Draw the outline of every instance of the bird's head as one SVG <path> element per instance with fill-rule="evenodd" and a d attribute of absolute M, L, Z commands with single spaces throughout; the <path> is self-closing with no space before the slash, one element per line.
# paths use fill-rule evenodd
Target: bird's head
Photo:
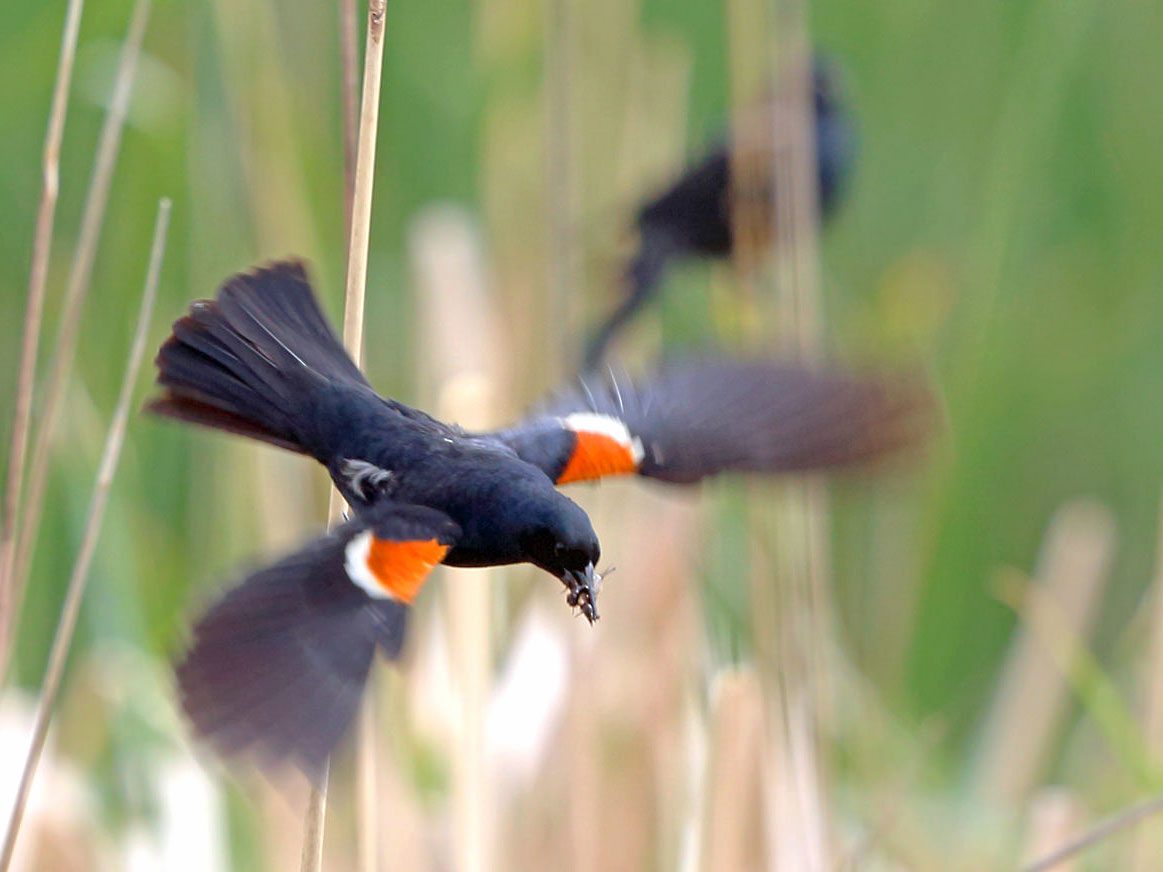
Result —
<path fill-rule="evenodd" d="M 550 510 L 540 514 L 539 518 L 524 537 L 523 546 L 530 562 L 559 578 L 567 587 L 569 604 L 578 606 L 591 623 L 597 619 L 596 596 L 600 576 L 595 573 L 595 567 L 601 552 L 598 538 L 586 513 L 573 502 L 563 497 Z"/>

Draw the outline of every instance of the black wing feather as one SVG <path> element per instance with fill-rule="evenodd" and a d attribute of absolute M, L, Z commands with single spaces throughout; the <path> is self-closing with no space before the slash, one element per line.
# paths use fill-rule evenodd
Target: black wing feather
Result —
<path fill-rule="evenodd" d="M 226 756 L 250 754 L 267 766 L 288 760 L 318 782 L 330 754 L 348 730 L 358 708 L 376 649 L 391 659 L 399 656 L 405 637 L 407 606 L 396 600 L 371 597 L 347 576 L 345 548 L 354 536 L 370 528 L 378 538 L 395 540 L 434 539 L 451 545 L 460 531 L 444 514 L 427 508 L 381 502 L 359 519 L 347 523 L 282 560 L 255 573 L 221 597 L 195 625 L 191 647 L 176 670 L 182 705 L 197 734 Z"/>
<path fill-rule="evenodd" d="M 619 420 L 642 443 L 643 455 L 638 474 L 671 482 L 690 483 L 720 472 L 775 473 L 847 467 L 870 462 L 918 442 L 932 427 L 933 396 L 919 379 L 865 376 L 771 360 L 723 359 L 672 360 L 648 380 L 635 381 L 612 370 L 603 378 L 585 380 L 548 401 L 524 423 L 497 436 L 524 458 L 553 476 L 565 463 L 559 452 L 571 444 L 560 439 L 564 419 L 574 412 L 594 412 Z"/>

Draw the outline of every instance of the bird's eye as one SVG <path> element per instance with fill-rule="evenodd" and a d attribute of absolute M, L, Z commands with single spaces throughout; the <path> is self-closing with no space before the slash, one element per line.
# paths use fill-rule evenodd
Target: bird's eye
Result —
<path fill-rule="evenodd" d="M 563 554 L 567 549 L 564 543 L 558 541 L 555 545 L 555 553 L 559 556 Z"/>

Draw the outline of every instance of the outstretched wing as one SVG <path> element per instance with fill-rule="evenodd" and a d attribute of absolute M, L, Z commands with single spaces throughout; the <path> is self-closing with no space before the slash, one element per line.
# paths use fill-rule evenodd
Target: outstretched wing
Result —
<path fill-rule="evenodd" d="M 622 474 L 635 474 L 687 484 L 722 471 L 765 473 L 839 468 L 870 462 L 918 441 L 931 428 L 933 401 L 929 390 L 917 379 L 859 376 L 835 370 L 820 370 L 773 360 L 697 359 L 670 362 L 648 380 L 637 382 L 612 371 L 598 382 L 585 382 L 556 396 L 523 423 L 494 435 L 560 484 Z"/>
<path fill-rule="evenodd" d="M 249 754 L 268 765 L 291 761 L 317 782 L 329 755 L 347 731 L 358 707 L 376 648 L 392 659 L 398 656 L 403 645 L 408 606 L 429 573 L 459 536 L 459 528 L 444 514 L 427 508 L 381 502 L 358 519 L 344 524 L 277 563 L 255 573 L 221 597 L 195 625 L 192 644 L 176 671 L 182 705 L 197 734 L 226 756 Z"/>

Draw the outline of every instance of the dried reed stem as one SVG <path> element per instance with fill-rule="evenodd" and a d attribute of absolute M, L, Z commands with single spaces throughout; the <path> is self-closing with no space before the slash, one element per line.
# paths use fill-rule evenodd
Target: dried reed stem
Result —
<path fill-rule="evenodd" d="M 1095 618 L 1113 555 L 1115 532 L 1113 519 L 1103 505 L 1076 501 L 1061 508 L 1052 521 L 1040 556 L 1036 586 L 1027 592 L 1023 626 L 1008 655 L 997 694 L 985 726 L 980 755 L 974 770 L 974 792 L 992 806 L 1017 806 L 1037 783 L 1061 721 L 1068 698 L 1067 675 L 1057 661 L 1058 647 L 1070 646 L 1069 639 L 1085 639 Z"/>
<path fill-rule="evenodd" d="M 343 340 L 348 350 L 357 363 L 362 359 L 363 321 L 371 214 L 386 18 L 386 0 L 370 0 L 369 9 L 357 154 L 356 158 L 348 258 Z"/>
<path fill-rule="evenodd" d="M 170 201 L 164 198 L 159 204 L 146 280 L 136 328 L 115 412 L 108 433 L 86 519 L 81 545 L 74 565 L 51 649 L 35 717 L 32 737 L 0 852 L 0 872 L 8 872 L 20 826 L 59 691 L 104 513 L 124 438 L 133 392 L 145 348 L 159 278 L 170 214 Z"/>
<path fill-rule="evenodd" d="M 1023 861 L 1028 862 L 1047 855 L 1057 847 L 1069 841 L 1072 834 L 1077 833 L 1085 822 L 1085 810 L 1079 798 L 1074 792 L 1063 787 L 1047 787 L 1038 791 L 1032 799 L 1027 816 L 1028 821 L 1022 853 Z M 1071 872 L 1064 867 L 1060 872 Z"/>
<path fill-rule="evenodd" d="M 1023 868 L 1021 872 L 1047 872 L 1058 867 L 1065 861 L 1119 832 L 1163 811 L 1163 795 L 1150 798 L 1128 807 L 1107 817 L 1087 832 L 1049 854 Z"/>
<path fill-rule="evenodd" d="M 817 157 L 812 109 L 811 63 L 805 0 L 777 0 L 775 7 L 779 46 L 772 127 L 773 147 L 771 165 L 777 333 L 779 346 L 805 360 L 818 361 L 823 351 L 824 323 L 819 274 Z M 827 641 L 834 630 L 830 590 L 829 511 L 825 483 L 818 477 L 791 483 L 782 488 L 781 555 L 786 572 L 799 582 L 784 586 L 786 617 L 792 620 L 780 637 L 797 647 L 780 661 L 789 665 L 802 660 L 803 674 L 787 673 L 788 681 L 802 681 L 806 707 L 800 712 L 807 720 L 799 726 L 813 771 L 798 773 L 815 807 L 808 810 L 822 824 L 816 835 L 822 863 L 826 861 L 825 760 L 819 749 L 819 729 L 831 708 L 831 681 L 827 673 Z"/>
<path fill-rule="evenodd" d="M 357 148 L 359 95 L 357 66 L 358 62 L 358 23 L 356 11 L 356 0 L 340 0 L 340 19 L 339 24 L 341 67 L 344 173 L 344 218 L 347 235 L 350 240 Z"/>
<path fill-rule="evenodd" d="M 819 296 L 815 149 L 810 114 L 810 62 L 806 26 L 806 4 L 800 0 L 728 0 L 732 53 L 732 92 L 734 116 L 732 174 L 737 268 L 747 288 L 758 290 L 764 264 L 775 264 L 769 294 L 751 294 L 765 320 L 762 342 L 803 358 L 814 359 L 820 355 L 823 327 Z M 826 684 L 823 642 L 831 630 L 828 590 L 827 507 L 822 481 L 807 480 L 754 488 L 751 503 L 756 561 L 752 574 L 755 632 L 769 706 L 766 794 L 770 868 L 820 871 L 830 867 L 823 758 L 819 738 Z M 751 107 L 761 86 L 774 94 L 771 106 L 758 111 Z M 777 543 L 774 562 L 766 555 L 768 541 Z M 757 194 L 770 190 L 774 196 L 765 204 Z M 774 23 L 777 41 L 768 37 Z"/>
<path fill-rule="evenodd" d="M 1150 642 L 1142 690 L 1142 732 L 1149 754 L 1154 761 L 1163 760 L 1163 510 L 1158 519 L 1155 572 L 1147 597 L 1151 619 Z M 1156 866 L 1155 862 L 1163 850 L 1160 826 L 1142 828 L 1138 833 L 1129 866 L 1135 872 L 1148 872 Z"/>
<path fill-rule="evenodd" d="M 355 818 L 357 869 L 361 872 L 374 872 L 378 864 L 379 829 L 378 824 L 378 755 L 376 721 L 376 684 L 373 676 L 369 681 L 367 693 L 356 723 L 355 742 Z"/>
<path fill-rule="evenodd" d="M 304 817 L 304 832 L 302 842 L 300 870 L 316 872 L 322 868 L 322 861 L 330 764 L 328 760 L 318 784 L 312 787 Z"/>
<path fill-rule="evenodd" d="M 369 684 L 367 698 L 360 710 L 355 732 L 355 819 L 357 867 L 362 872 L 374 872 L 377 865 L 377 773 L 378 767 L 375 722 L 375 683 L 373 679 Z M 349 247 L 351 242 L 352 214 L 354 200 L 359 116 L 358 42 L 358 21 L 355 0 L 340 0 L 341 99 L 342 103 L 344 173 L 344 221 Z"/>
<path fill-rule="evenodd" d="M 712 721 L 700 869 L 704 872 L 729 872 L 756 867 L 760 858 L 761 829 L 758 825 L 758 810 L 761 798 L 760 781 L 763 736 L 763 703 L 761 682 L 755 672 L 743 667 L 724 671 L 718 676 L 714 687 Z"/>
<path fill-rule="evenodd" d="M 545 28 L 545 161 L 548 228 L 548 260 L 549 302 L 541 329 L 546 343 L 543 349 L 543 362 L 548 377 L 555 382 L 562 366 L 562 350 L 568 347 L 571 304 L 575 296 L 575 247 L 573 243 L 573 218 L 572 99 L 571 67 L 572 63 L 572 39 L 571 0 L 549 0 Z"/>
<path fill-rule="evenodd" d="M 12 620 L 12 572 L 15 553 L 15 537 L 29 436 L 32 400 L 49 258 L 51 252 L 56 204 L 58 199 L 60 149 L 67 112 L 69 94 L 84 0 L 68 0 L 59 59 L 42 159 L 43 187 L 35 225 L 27 300 L 15 397 L 15 403 L 5 491 L 0 527 L 0 676 L 2 678 Z"/>
<path fill-rule="evenodd" d="M 425 354 L 419 365 L 439 415 L 474 429 L 496 426 L 501 343 L 497 318 L 489 298 L 480 241 L 471 219 L 460 210 L 437 208 L 424 213 L 412 235 L 420 328 Z M 503 571 L 472 569 L 472 578 L 448 578 L 449 574 L 465 570 L 443 570 L 449 626 L 450 660 L 458 693 L 458 723 L 452 755 L 454 868 L 467 872 L 487 872 L 495 867 L 493 825 L 495 801 L 485 745 L 485 717 L 491 684 L 490 591 Z"/>
<path fill-rule="evenodd" d="M 0 616 L 1 624 L 19 612 L 42 514 L 50 455 L 77 343 L 78 334 L 119 147 L 149 13 L 150 0 L 137 0 L 122 50 L 109 109 L 100 135 L 94 167 L 83 211 L 80 234 L 70 272 L 48 380 L 48 385 L 29 470 L 28 491 L 9 581 L 11 592 L 10 611 Z M 7 657 L 7 651 L 0 647 L 0 658 Z M 0 659 L 0 675 L 7 663 Z"/>
<path fill-rule="evenodd" d="M 367 267 L 384 42 L 386 25 L 386 0 L 369 0 L 362 98 L 351 212 L 343 334 L 345 347 L 358 364 L 361 360 Z M 326 804 L 326 779 L 317 787 L 313 788 L 305 817 L 303 850 L 301 864 L 302 872 L 317 872 L 321 867 Z M 366 716 L 362 716 L 360 734 L 361 757 L 365 757 L 374 731 L 366 727 Z M 330 497 L 329 516 L 334 523 L 342 514 L 343 501 L 337 490 Z M 373 822 L 374 811 L 364 808 L 361 812 L 361 830 L 366 831 Z M 361 789 L 358 796 L 374 798 L 374 791 Z M 371 863 L 375 863 L 374 844 L 371 850 Z M 366 772 L 360 777 L 371 778 L 374 773 Z M 361 846 L 361 857 L 368 850 Z"/>

